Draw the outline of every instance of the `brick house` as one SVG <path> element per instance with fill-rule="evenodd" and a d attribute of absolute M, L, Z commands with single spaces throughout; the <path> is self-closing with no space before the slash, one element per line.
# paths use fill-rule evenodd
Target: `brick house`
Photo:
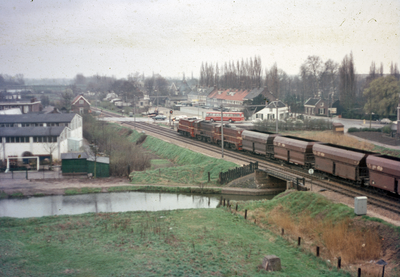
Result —
<path fill-rule="evenodd" d="M 90 109 L 91 104 L 90 103 L 83 95 L 77 95 L 73 100 L 71 104 L 71 111 L 75 113 L 82 114 L 90 113 L 91 112 Z"/>
<path fill-rule="evenodd" d="M 328 116 L 328 111 L 329 105 L 328 107 L 328 102 L 329 101 L 318 98 L 310 98 L 304 103 L 305 113 L 307 115 L 311 115 Z"/>

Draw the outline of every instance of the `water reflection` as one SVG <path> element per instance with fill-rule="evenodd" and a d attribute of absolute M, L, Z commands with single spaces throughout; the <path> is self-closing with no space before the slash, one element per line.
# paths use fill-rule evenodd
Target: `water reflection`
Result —
<path fill-rule="evenodd" d="M 180 194 L 158 193 L 132 192 L 127 192 L 123 193 L 105 193 L 65 196 L 58 196 L 36 197 L 25 199 L 8 199 L 0 200 L 0 217 L 15 217 L 19 218 L 36 217 L 56 215 L 72 215 L 86 213 L 111 212 L 140 211 L 153 211 L 183 209 L 214 208 L 219 204 L 221 195 L 190 195 Z M 253 196 L 223 195 L 223 199 L 238 200 L 249 200 L 270 199 L 274 196 Z"/>
<path fill-rule="evenodd" d="M 193 195 L 180 195 L 180 197 L 175 194 L 159 193 L 129 192 L 124 193 L 110 193 L 64 196 L 57 196 L 37 197 L 25 199 L 8 199 L 0 201 L 0 216 L 15 217 L 23 218 L 30 217 L 36 217 L 56 215 L 72 215 L 92 212 L 96 213 L 101 212 L 147 211 L 171 210 L 180 209 L 215 208 L 218 204 L 220 200 L 216 197 Z"/>

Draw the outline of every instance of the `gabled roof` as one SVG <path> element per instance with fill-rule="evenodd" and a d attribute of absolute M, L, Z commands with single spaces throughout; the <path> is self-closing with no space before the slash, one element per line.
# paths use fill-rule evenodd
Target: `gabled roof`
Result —
<path fill-rule="evenodd" d="M 17 123 L 70 123 L 72 120 L 77 114 L 75 113 L 65 113 L 61 114 L 31 114 L 9 115 L 1 115 L 0 118 L 0 123 L 4 124 Z"/>
<path fill-rule="evenodd" d="M 224 100 L 239 101 L 243 101 L 244 99 L 250 92 L 249 90 L 230 89 L 220 90 L 216 89 L 209 94 L 208 97 L 209 98 Z"/>
<path fill-rule="evenodd" d="M 305 103 L 304 105 L 310 106 L 314 106 L 322 99 L 317 98 L 309 98 Z"/>
<path fill-rule="evenodd" d="M 63 126 L 57 126 L 55 127 L 0 127 L 0 130 L 1 136 L 5 137 L 24 136 L 58 136 L 62 133 L 64 129 L 69 127 Z"/>
<path fill-rule="evenodd" d="M 243 99 L 247 100 L 251 100 L 255 98 L 262 93 L 265 89 L 266 88 L 254 88 L 256 89 L 252 89 L 248 95 Z"/>
<path fill-rule="evenodd" d="M 72 101 L 71 105 L 77 104 L 76 103 L 77 101 L 81 99 L 87 102 L 88 105 L 91 105 L 89 101 L 82 95 L 79 95 L 75 97 Z"/>
<path fill-rule="evenodd" d="M 278 100 L 279 101 L 273 101 L 266 106 L 266 108 L 270 108 L 275 109 L 277 105 L 279 110 L 279 108 L 282 108 L 287 106 L 282 102 L 282 101 Z"/>

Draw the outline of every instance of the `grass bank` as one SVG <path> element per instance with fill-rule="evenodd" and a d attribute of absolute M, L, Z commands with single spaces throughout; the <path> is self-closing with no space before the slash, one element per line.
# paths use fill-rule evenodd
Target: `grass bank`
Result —
<path fill-rule="evenodd" d="M 219 173 L 238 166 L 234 163 L 206 156 L 150 136 L 148 136 L 142 145 L 146 150 L 162 158 L 170 161 L 175 165 L 172 167 L 164 167 L 151 170 L 133 172 L 130 176 L 132 183 L 139 184 L 172 184 L 205 185 L 205 184 L 214 186 L 219 185 L 217 182 L 219 175 Z M 135 131 L 131 136 L 132 141 L 135 142 L 139 139 L 142 134 Z M 208 173 L 210 173 L 210 183 L 208 183 Z"/>
<path fill-rule="evenodd" d="M 321 256 L 325 259 L 336 263 L 339 256 L 342 260 L 342 264 L 348 266 L 367 261 L 362 267 L 364 272 L 369 273 L 376 277 L 381 267 L 369 262 L 383 259 L 390 262 L 392 272 L 396 272 L 394 276 L 399 276 L 400 272 L 399 264 L 400 256 L 400 227 L 393 226 L 378 219 L 365 216 L 359 217 L 354 215 L 354 210 L 346 205 L 333 203 L 321 195 L 310 192 L 296 192 L 284 193 L 268 201 L 232 202 L 232 205 L 238 204 L 240 214 L 244 215 L 244 211 L 247 210 L 248 217 L 251 221 L 255 221 L 260 227 L 274 230 L 278 235 L 284 230 L 285 237 L 295 246 L 300 236 L 306 249 L 315 254 L 316 246 L 320 246 Z M 385 253 L 398 253 L 392 256 L 384 257 Z"/>
<path fill-rule="evenodd" d="M 267 230 L 263 230 L 241 216 L 229 213 L 222 209 L 201 209 L 152 212 L 135 212 L 79 215 L 75 216 L 59 216 L 25 219 L 0 218 L 0 275 L 7 276 L 165 276 L 265 276 L 265 272 L 261 272 L 259 267 L 265 254 L 274 254 L 281 258 L 282 271 L 273 273 L 274 276 L 351 276 L 338 270 L 322 260 L 291 246 L 287 241 Z"/>
<path fill-rule="evenodd" d="M 117 187 L 112 187 L 108 188 L 107 192 L 118 192 L 131 191 L 152 192 L 156 192 L 177 193 L 185 193 L 208 194 L 220 194 L 222 189 L 218 188 L 196 187 L 186 187 L 158 186 L 119 186 Z"/>

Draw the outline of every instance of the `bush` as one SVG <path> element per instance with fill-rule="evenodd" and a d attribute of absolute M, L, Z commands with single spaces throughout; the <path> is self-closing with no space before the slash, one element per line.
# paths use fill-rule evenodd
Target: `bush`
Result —
<path fill-rule="evenodd" d="M 382 132 L 386 134 L 391 134 L 392 130 L 391 128 L 391 124 L 390 124 L 388 125 L 387 125 L 382 128 Z"/>
<path fill-rule="evenodd" d="M 355 132 L 379 132 L 383 131 L 381 129 L 371 128 L 360 128 L 352 127 L 348 129 L 349 134 L 350 133 Z"/>

